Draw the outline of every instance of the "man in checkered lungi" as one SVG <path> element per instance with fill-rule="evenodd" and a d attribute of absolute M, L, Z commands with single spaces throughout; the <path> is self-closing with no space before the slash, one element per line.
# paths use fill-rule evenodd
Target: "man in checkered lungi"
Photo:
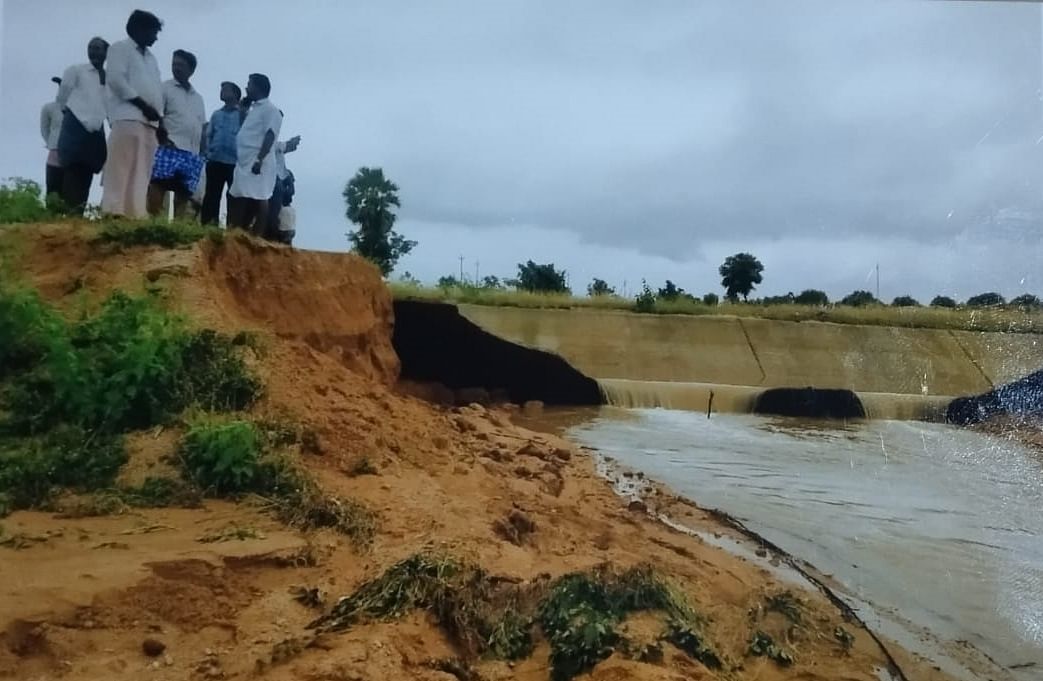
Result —
<path fill-rule="evenodd" d="M 171 66 L 173 78 L 162 83 L 163 109 L 163 123 L 168 139 L 156 152 L 148 197 L 148 212 L 152 215 L 166 215 L 165 200 L 168 192 L 174 192 L 174 217 L 187 216 L 189 200 L 196 192 L 205 163 L 202 156 L 205 134 L 206 115 L 203 99 L 189 81 L 197 66 L 197 59 L 190 51 L 174 50 Z"/>
<path fill-rule="evenodd" d="M 195 193 L 199 184 L 204 165 L 202 157 L 189 151 L 166 145 L 158 147 L 155 155 L 150 192 L 150 204 L 157 191 L 161 192 L 159 198 L 159 209 L 152 214 L 158 214 L 162 209 L 163 194 L 167 191 L 174 192 L 174 217 L 183 217 L 187 212 L 188 201 Z"/>

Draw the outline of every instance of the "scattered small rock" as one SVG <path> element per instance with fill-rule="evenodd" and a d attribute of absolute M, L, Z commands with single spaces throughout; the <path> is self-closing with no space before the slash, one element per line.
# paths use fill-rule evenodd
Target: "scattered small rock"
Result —
<path fill-rule="evenodd" d="M 629 511 L 644 513 L 647 513 L 648 509 L 646 503 L 640 500 L 632 500 L 627 507 Z"/>
<path fill-rule="evenodd" d="M 512 462 L 514 457 L 508 452 L 493 448 L 481 455 L 499 463 Z"/>
<path fill-rule="evenodd" d="M 290 592 L 296 602 L 310 608 L 321 608 L 325 602 L 325 598 L 319 587 L 308 587 L 298 586 L 291 588 Z"/>
<path fill-rule="evenodd" d="M 145 277 L 150 283 L 154 283 L 164 276 L 177 277 L 188 277 L 190 273 L 189 269 L 183 265 L 172 265 L 151 269 L 146 272 Z"/>
<path fill-rule="evenodd" d="M 758 557 L 765 558 L 768 556 L 768 552 L 765 548 L 761 547 L 757 548 L 755 552 Z"/>
<path fill-rule="evenodd" d="M 457 475 L 465 475 L 469 472 L 467 467 L 457 464 L 453 469 L 453 473 Z"/>
<path fill-rule="evenodd" d="M 476 431 L 477 429 L 474 423 L 465 417 L 460 416 L 454 419 L 455 425 L 460 432 L 464 433 Z"/>
<path fill-rule="evenodd" d="M 563 448 L 556 448 L 553 452 L 553 456 L 561 460 L 567 461 L 571 460 L 572 456 L 572 452 L 567 449 Z"/>
<path fill-rule="evenodd" d="M 466 405 L 471 406 L 479 406 L 491 403 L 490 393 L 484 388 L 478 387 L 459 388 L 455 393 L 454 398 L 455 404 L 462 406 Z"/>
<path fill-rule="evenodd" d="M 545 474 L 542 478 L 544 491 L 545 491 L 555 497 L 560 497 L 564 487 L 564 482 L 560 475 Z"/>
<path fill-rule="evenodd" d="M 449 440 L 444 436 L 440 435 L 436 435 L 432 438 L 432 442 L 436 448 L 440 450 L 444 450 L 448 448 L 449 444 Z"/>
<path fill-rule="evenodd" d="M 148 638 L 142 642 L 142 649 L 145 655 L 152 657 L 157 657 L 163 654 L 166 649 L 166 644 L 156 639 Z"/>
<path fill-rule="evenodd" d="M 497 519 L 493 524 L 494 531 L 500 536 L 513 544 L 520 545 L 525 542 L 528 536 L 537 530 L 535 522 L 524 513 L 517 509 L 512 509 L 505 518 Z"/>
<path fill-rule="evenodd" d="M 522 409 L 524 415 L 530 417 L 538 416 L 543 413 L 544 403 L 538 400 L 531 400 L 525 402 Z"/>

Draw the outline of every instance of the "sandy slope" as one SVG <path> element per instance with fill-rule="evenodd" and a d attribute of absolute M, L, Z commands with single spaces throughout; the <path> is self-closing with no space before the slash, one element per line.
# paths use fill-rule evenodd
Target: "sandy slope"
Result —
<path fill-rule="evenodd" d="M 247 678 L 330 680 L 453 679 L 424 665 L 426 661 L 456 654 L 432 620 L 423 614 L 322 637 L 314 647 L 272 659 L 273 646 L 300 634 L 316 613 L 292 600 L 291 586 L 317 586 L 334 600 L 398 560 L 425 548 L 442 549 L 479 563 L 491 573 L 524 580 L 610 562 L 623 567 L 647 560 L 674 578 L 709 621 L 708 634 L 735 670 L 715 673 L 672 651 L 660 666 L 613 657 L 595 668 L 590 679 L 643 679 L 873 680 L 886 661 L 876 644 L 816 592 L 804 592 L 808 627 L 793 631 L 780 615 L 758 615 L 764 596 L 787 589 L 762 568 L 661 525 L 640 508 L 630 509 L 595 473 L 591 458 L 567 443 L 514 426 L 507 410 L 443 409 L 395 391 L 398 363 L 390 346 L 391 304 L 375 269 L 350 256 L 299 252 L 232 237 L 220 248 L 208 243 L 177 251 L 143 249 L 104 255 L 67 227 L 41 227 L 22 241 L 18 263 L 49 298 L 72 306 L 80 291 L 100 294 L 114 285 L 136 290 L 147 277 L 166 287 L 176 304 L 201 323 L 234 332 L 249 327 L 264 334 L 267 350 L 256 360 L 269 390 L 257 413 L 288 416 L 318 430 L 322 454 L 300 455 L 328 491 L 356 498 L 380 514 L 380 526 L 372 549 L 362 554 L 333 534 L 293 535 L 252 506 L 210 502 L 202 510 L 161 510 L 88 520 L 64 519 L 41 513 L 18 513 L 2 521 L 6 534 L 29 537 L 26 549 L 0 548 L 0 678 L 132 679 Z M 485 679 L 549 679 L 546 644 L 522 663 L 480 662 L 476 667 Z M 757 628 L 789 644 L 798 659 L 790 669 L 745 654 L 748 639 Z M 492 523 L 517 509 L 535 522 L 536 531 L 518 546 L 495 534 Z M 256 528 L 264 538 L 202 545 L 197 538 L 232 523 Z M 900 654 L 909 679 L 946 679 L 942 674 Z M 688 507 L 685 522 L 712 531 L 725 531 L 709 515 Z M 845 653 L 832 634 L 841 625 L 856 636 L 854 648 Z M 166 652 L 154 660 L 141 653 L 145 638 L 162 640 Z M 353 477 L 347 474 L 363 456 L 375 465 L 378 474 Z M 154 451 L 129 464 L 143 470 L 156 463 Z M 172 446 L 175 437 L 149 433 L 158 443 L 153 449 Z"/>

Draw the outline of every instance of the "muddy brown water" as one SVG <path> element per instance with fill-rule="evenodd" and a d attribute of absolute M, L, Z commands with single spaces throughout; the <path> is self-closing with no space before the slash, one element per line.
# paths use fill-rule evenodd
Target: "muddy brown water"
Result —
<path fill-rule="evenodd" d="M 713 415 L 658 409 L 629 410 L 610 408 L 549 412 L 539 419 L 544 427 L 564 432 L 568 437 L 668 485 L 703 506 L 720 508 L 740 519 L 757 532 L 840 582 L 872 623 L 908 647 L 944 657 L 944 649 L 970 645 L 997 662 L 996 678 L 1043 680 L 1043 456 L 1006 440 L 937 424 L 894 421 L 871 421 L 843 424 L 726 414 Z M 989 678 L 983 675 L 962 671 L 963 678 Z M 953 659 L 937 659 L 946 668 L 954 667 Z M 922 647 L 928 637 L 942 648 Z"/>

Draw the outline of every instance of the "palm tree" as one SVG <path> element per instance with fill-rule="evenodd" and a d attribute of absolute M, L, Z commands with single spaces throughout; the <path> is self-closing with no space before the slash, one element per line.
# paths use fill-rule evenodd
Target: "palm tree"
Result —
<path fill-rule="evenodd" d="M 400 258 L 410 252 L 417 242 L 406 239 L 393 230 L 396 216 L 392 209 L 400 207 L 397 186 L 385 177 L 382 169 L 362 167 L 348 183 L 343 193 L 347 206 L 346 216 L 358 228 L 347 235 L 356 252 L 374 263 L 380 268 L 383 275 L 387 276 Z"/>

